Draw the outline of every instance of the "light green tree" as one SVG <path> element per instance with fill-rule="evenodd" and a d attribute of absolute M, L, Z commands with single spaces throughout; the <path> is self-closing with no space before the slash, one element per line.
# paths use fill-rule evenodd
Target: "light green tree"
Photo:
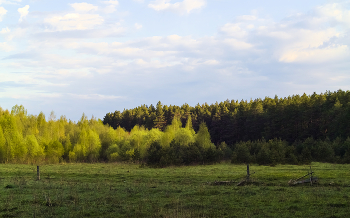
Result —
<path fill-rule="evenodd" d="M 180 120 L 179 116 L 174 116 L 173 121 L 172 119 L 172 124 L 166 127 L 165 131 L 160 140 L 160 145 L 163 147 L 168 147 L 170 144 L 174 139 L 177 131 L 179 131 L 181 128 L 182 124 Z"/>
<path fill-rule="evenodd" d="M 150 145 L 155 142 L 160 142 L 162 137 L 163 137 L 164 133 L 158 129 L 156 128 L 154 128 L 147 132 L 147 133 L 145 137 L 144 138 L 145 143 L 140 151 L 140 156 L 142 160 L 147 154 L 147 149 L 149 149 Z"/>
<path fill-rule="evenodd" d="M 175 135 L 174 139 L 175 143 L 185 146 L 187 146 L 192 143 L 196 141 L 195 140 L 193 133 L 189 129 L 185 128 L 180 128 L 175 134 Z"/>
<path fill-rule="evenodd" d="M 27 111 L 24 107 L 23 105 L 16 105 L 12 107 L 11 114 L 16 120 L 16 124 L 17 130 L 23 137 L 24 135 L 25 127 L 27 120 Z"/>
<path fill-rule="evenodd" d="M 112 162 L 119 160 L 119 146 L 117 144 L 113 144 L 110 146 L 109 147 L 106 152 L 107 154 L 108 159 L 111 163 Z"/>
<path fill-rule="evenodd" d="M 122 129 L 120 126 L 115 130 L 116 134 L 116 138 L 117 142 L 120 142 L 124 140 L 128 137 L 128 134 L 123 127 Z"/>
<path fill-rule="evenodd" d="M 18 130 L 17 127 L 16 122 L 16 118 L 13 116 L 9 114 L 4 114 L 4 115 L 0 117 L 0 124 L 2 127 L 4 135 L 5 141 L 6 139 L 5 146 L 5 162 L 9 162 L 14 161 L 19 162 L 23 162 L 25 157 L 26 157 L 27 151 L 22 135 Z"/>
<path fill-rule="evenodd" d="M 67 136 L 66 136 L 63 144 L 64 150 L 64 158 L 69 159 L 69 152 L 71 152 L 73 148 L 71 141 L 70 136 L 68 133 Z"/>
<path fill-rule="evenodd" d="M 43 148 L 39 145 L 35 136 L 33 135 L 27 135 L 25 139 L 25 144 L 28 151 L 27 155 L 27 159 L 26 157 L 28 163 L 35 163 L 40 162 L 45 155 L 44 152 L 44 148 Z"/>
<path fill-rule="evenodd" d="M 213 148 L 214 150 L 215 146 L 211 141 L 211 139 L 210 134 L 206 125 L 203 121 L 199 126 L 199 130 L 195 137 L 195 141 L 201 146 L 206 149 Z"/>
<path fill-rule="evenodd" d="M 95 131 L 91 130 L 89 130 L 88 133 L 88 138 L 87 155 L 88 161 L 92 162 L 96 162 L 99 158 L 99 154 L 101 147 L 101 143 L 98 135 Z"/>
<path fill-rule="evenodd" d="M 46 145 L 46 161 L 50 163 L 57 163 L 61 161 L 64 153 L 64 149 L 62 144 L 57 140 L 53 141 L 50 142 L 50 143 Z"/>
<path fill-rule="evenodd" d="M 144 157 L 146 153 L 147 148 L 146 141 L 146 137 L 148 133 L 143 126 L 140 127 L 137 125 L 131 130 L 130 135 L 130 139 L 131 145 L 133 149 L 133 152 L 135 152 L 135 150 L 140 153 L 140 157 Z M 133 153 L 132 152 L 130 149 L 129 154 Z"/>
<path fill-rule="evenodd" d="M 101 122 L 102 126 L 99 125 L 97 132 L 99 135 L 99 136 L 101 143 L 101 158 L 104 159 L 108 158 L 107 155 L 107 149 L 112 145 L 116 143 L 117 143 L 117 133 L 113 128 L 106 125 L 105 127 Z"/>
<path fill-rule="evenodd" d="M 94 162 L 98 160 L 101 147 L 101 143 L 98 134 L 94 131 L 90 129 L 85 130 L 84 128 L 80 133 L 79 140 L 78 142 L 74 147 L 73 151 L 78 161 L 87 161 Z"/>
<path fill-rule="evenodd" d="M 195 133 L 195 132 L 193 128 L 191 115 L 188 115 L 187 121 L 185 127 L 185 129 L 189 130 L 192 134 L 194 137 Z"/>
<path fill-rule="evenodd" d="M 1 163 L 5 162 L 6 156 L 6 148 L 5 150 L 6 143 L 6 139 L 5 139 L 1 125 L 0 126 L 0 163 Z"/>

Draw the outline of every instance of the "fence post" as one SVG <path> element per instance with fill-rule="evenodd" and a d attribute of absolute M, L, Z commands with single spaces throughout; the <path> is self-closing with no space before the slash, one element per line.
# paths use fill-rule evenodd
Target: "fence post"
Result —
<path fill-rule="evenodd" d="M 40 180 L 40 170 L 38 165 L 37 168 L 37 180 Z"/>
<path fill-rule="evenodd" d="M 310 165 L 310 185 L 312 185 L 312 173 L 313 173 Z"/>
<path fill-rule="evenodd" d="M 250 178 L 249 165 L 248 163 L 247 166 L 247 179 L 246 179 L 249 183 Z"/>

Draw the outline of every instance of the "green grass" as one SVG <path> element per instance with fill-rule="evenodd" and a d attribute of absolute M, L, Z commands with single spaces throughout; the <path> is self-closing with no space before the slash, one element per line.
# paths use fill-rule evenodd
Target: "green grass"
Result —
<path fill-rule="evenodd" d="M 44 165 L 40 167 L 41 173 L 41 180 L 36 182 L 36 166 L 7 164 L 0 165 L 0 217 L 347 217 L 350 212 L 350 165 L 313 163 L 312 168 L 320 182 L 312 186 L 305 184 L 297 186 L 289 186 L 288 181 L 304 175 L 308 172 L 309 166 L 278 165 L 274 167 L 253 165 L 250 170 L 255 173 L 252 177 L 253 183 L 246 186 L 235 186 L 246 175 L 246 165 L 239 165 L 223 164 L 200 166 L 174 167 L 158 169 L 142 167 L 136 164 L 74 164 Z M 233 181 L 232 185 L 212 185 L 216 181 Z"/>

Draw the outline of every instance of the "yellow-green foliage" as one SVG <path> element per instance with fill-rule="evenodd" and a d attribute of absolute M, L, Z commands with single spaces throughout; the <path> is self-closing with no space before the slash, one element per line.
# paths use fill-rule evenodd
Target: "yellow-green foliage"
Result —
<path fill-rule="evenodd" d="M 39 145 L 35 136 L 33 135 L 27 135 L 25 139 L 25 144 L 28 150 L 27 157 L 27 161 L 33 163 L 34 163 L 41 160 L 44 156 L 44 149 Z"/>
<path fill-rule="evenodd" d="M 130 141 L 133 148 L 137 149 L 142 153 L 142 157 L 144 157 L 147 149 L 146 139 L 146 135 L 147 137 L 149 131 L 145 130 L 146 129 L 142 126 L 140 127 L 137 125 L 131 130 L 130 135 Z M 134 152 L 134 149 L 131 150 L 133 151 L 129 150 L 128 154 L 129 156 L 133 156 Z"/>
<path fill-rule="evenodd" d="M 17 128 L 16 119 L 13 115 L 7 114 L 5 114 L 1 116 L 0 120 L 0 124 L 2 127 L 4 135 L 5 141 L 5 147 L 4 151 L 5 155 L 4 160 L 5 162 L 12 161 L 23 161 L 26 155 L 27 151 L 22 135 L 18 130 Z"/>
<path fill-rule="evenodd" d="M 206 125 L 204 122 L 202 122 L 199 127 L 199 130 L 195 137 L 195 141 L 201 146 L 206 149 L 211 148 L 215 148 L 215 146 L 211 141 L 210 134 Z"/>
<path fill-rule="evenodd" d="M 51 141 L 46 147 L 46 158 L 49 163 L 57 163 L 61 160 L 62 156 L 64 153 L 64 149 L 62 145 L 59 141 L 55 140 L 56 141 Z"/>
<path fill-rule="evenodd" d="M 0 126 L 0 163 L 3 162 L 4 162 L 6 156 L 5 156 L 6 154 L 5 149 L 6 139 L 5 139 L 1 125 Z"/>
<path fill-rule="evenodd" d="M 186 128 L 180 128 L 175 134 L 174 141 L 179 144 L 187 146 L 195 141 L 194 137 L 191 131 L 192 130 L 190 130 Z"/>
<path fill-rule="evenodd" d="M 172 121 L 172 124 L 166 127 L 165 131 L 161 139 L 160 143 L 162 147 L 168 147 L 170 144 L 174 139 L 176 134 L 181 128 L 181 122 L 179 118 L 175 116 Z"/>
<path fill-rule="evenodd" d="M 156 142 L 160 142 L 164 134 L 164 133 L 157 128 L 154 128 L 150 130 L 145 137 L 145 149 L 148 149 L 152 143 Z M 146 150 L 141 150 L 140 153 L 142 159 L 146 154 Z"/>
<path fill-rule="evenodd" d="M 193 136 L 195 135 L 195 131 L 194 131 L 192 123 L 192 119 L 190 115 L 189 115 L 187 119 L 187 120 L 186 124 L 185 129 L 189 130 Z"/>
<path fill-rule="evenodd" d="M 205 148 L 213 146 L 210 140 L 210 136 L 204 123 L 202 124 L 197 135 L 193 129 L 190 115 L 189 114 L 185 128 L 183 128 L 178 114 L 175 115 L 171 125 L 167 126 L 163 132 L 158 128 L 146 129 L 142 126 L 137 125 L 129 132 L 120 127 L 114 129 L 98 120 L 93 117 L 89 120 L 84 113 L 78 122 L 68 121 L 64 115 L 57 119 L 53 111 L 47 119 L 42 112 L 37 115 L 27 115 L 27 111 L 21 106 L 16 105 L 12 109 L 11 113 L 0 108 L 0 162 L 37 163 L 44 161 L 48 163 L 56 163 L 64 161 L 71 162 L 95 162 L 101 160 L 118 161 L 141 160 L 147 157 L 147 151 L 153 143 L 157 143 L 163 147 L 169 147 L 172 142 L 186 146 L 192 143 L 197 142 Z"/>
<path fill-rule="evenodd" d="M 116 134 L 116 140 L 120 142 L 121 141 L 126 139 L 127 137 L 128 139 L 128 134 L 125 130 L 124 128 L 119 127 L 115 130 Z"/>
<path fill-rule="evenodd" d="M 110 161 L 115 161 L 119 160 L 119 156 L 118 152 L 115 152 L 111 154 L 109 158 Z"/>
<path fill-rule="evenodd" d="M 119 157 L 119 153 L 118 155 L 119 150 L 119 146 L 116 144 L 111 145 L 109 148 L 108 148 L 106 152 L 107 152 L 107 156 L 109 161 L 117 161 Z"/>
<path fill-rule="evenodd" d="M 72 162 L 72 163 L 77 161 L 77 159 L 76 155 L 74 151 L 70 151 L 69 154 L 69 161 Z"/>
<path fill-rule="evenodd" d="M 93 161 L 97 161 L 98 159 L 99 152 L 101 148 L 101 143 L 98 134 L 94 131 L 90 129 L 85 130 L 84 128 L 80 133 L 80 137 L 78 143 L 74 148 L 73 150 L 77 156 L 78 160 L 82 161 L 86 160 Z"/>

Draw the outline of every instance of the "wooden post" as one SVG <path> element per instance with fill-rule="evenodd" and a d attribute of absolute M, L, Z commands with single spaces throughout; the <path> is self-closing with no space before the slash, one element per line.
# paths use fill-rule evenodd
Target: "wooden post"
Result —
<path fill-rule="evenodd" d="M 248 182 L 250 178 L 249 165 L 250 164 L 247 164 L 247 180 Z"/>
<path fill-rule="evenodd" d="M 312 173 L 313 173 L 310 165 L 310 185 L 312 185 Z"/>
<path fill-rule="evenodd" d="M 40 170 L 38 165 L 37 168 L 37 180 L 40 180 Z"/>

